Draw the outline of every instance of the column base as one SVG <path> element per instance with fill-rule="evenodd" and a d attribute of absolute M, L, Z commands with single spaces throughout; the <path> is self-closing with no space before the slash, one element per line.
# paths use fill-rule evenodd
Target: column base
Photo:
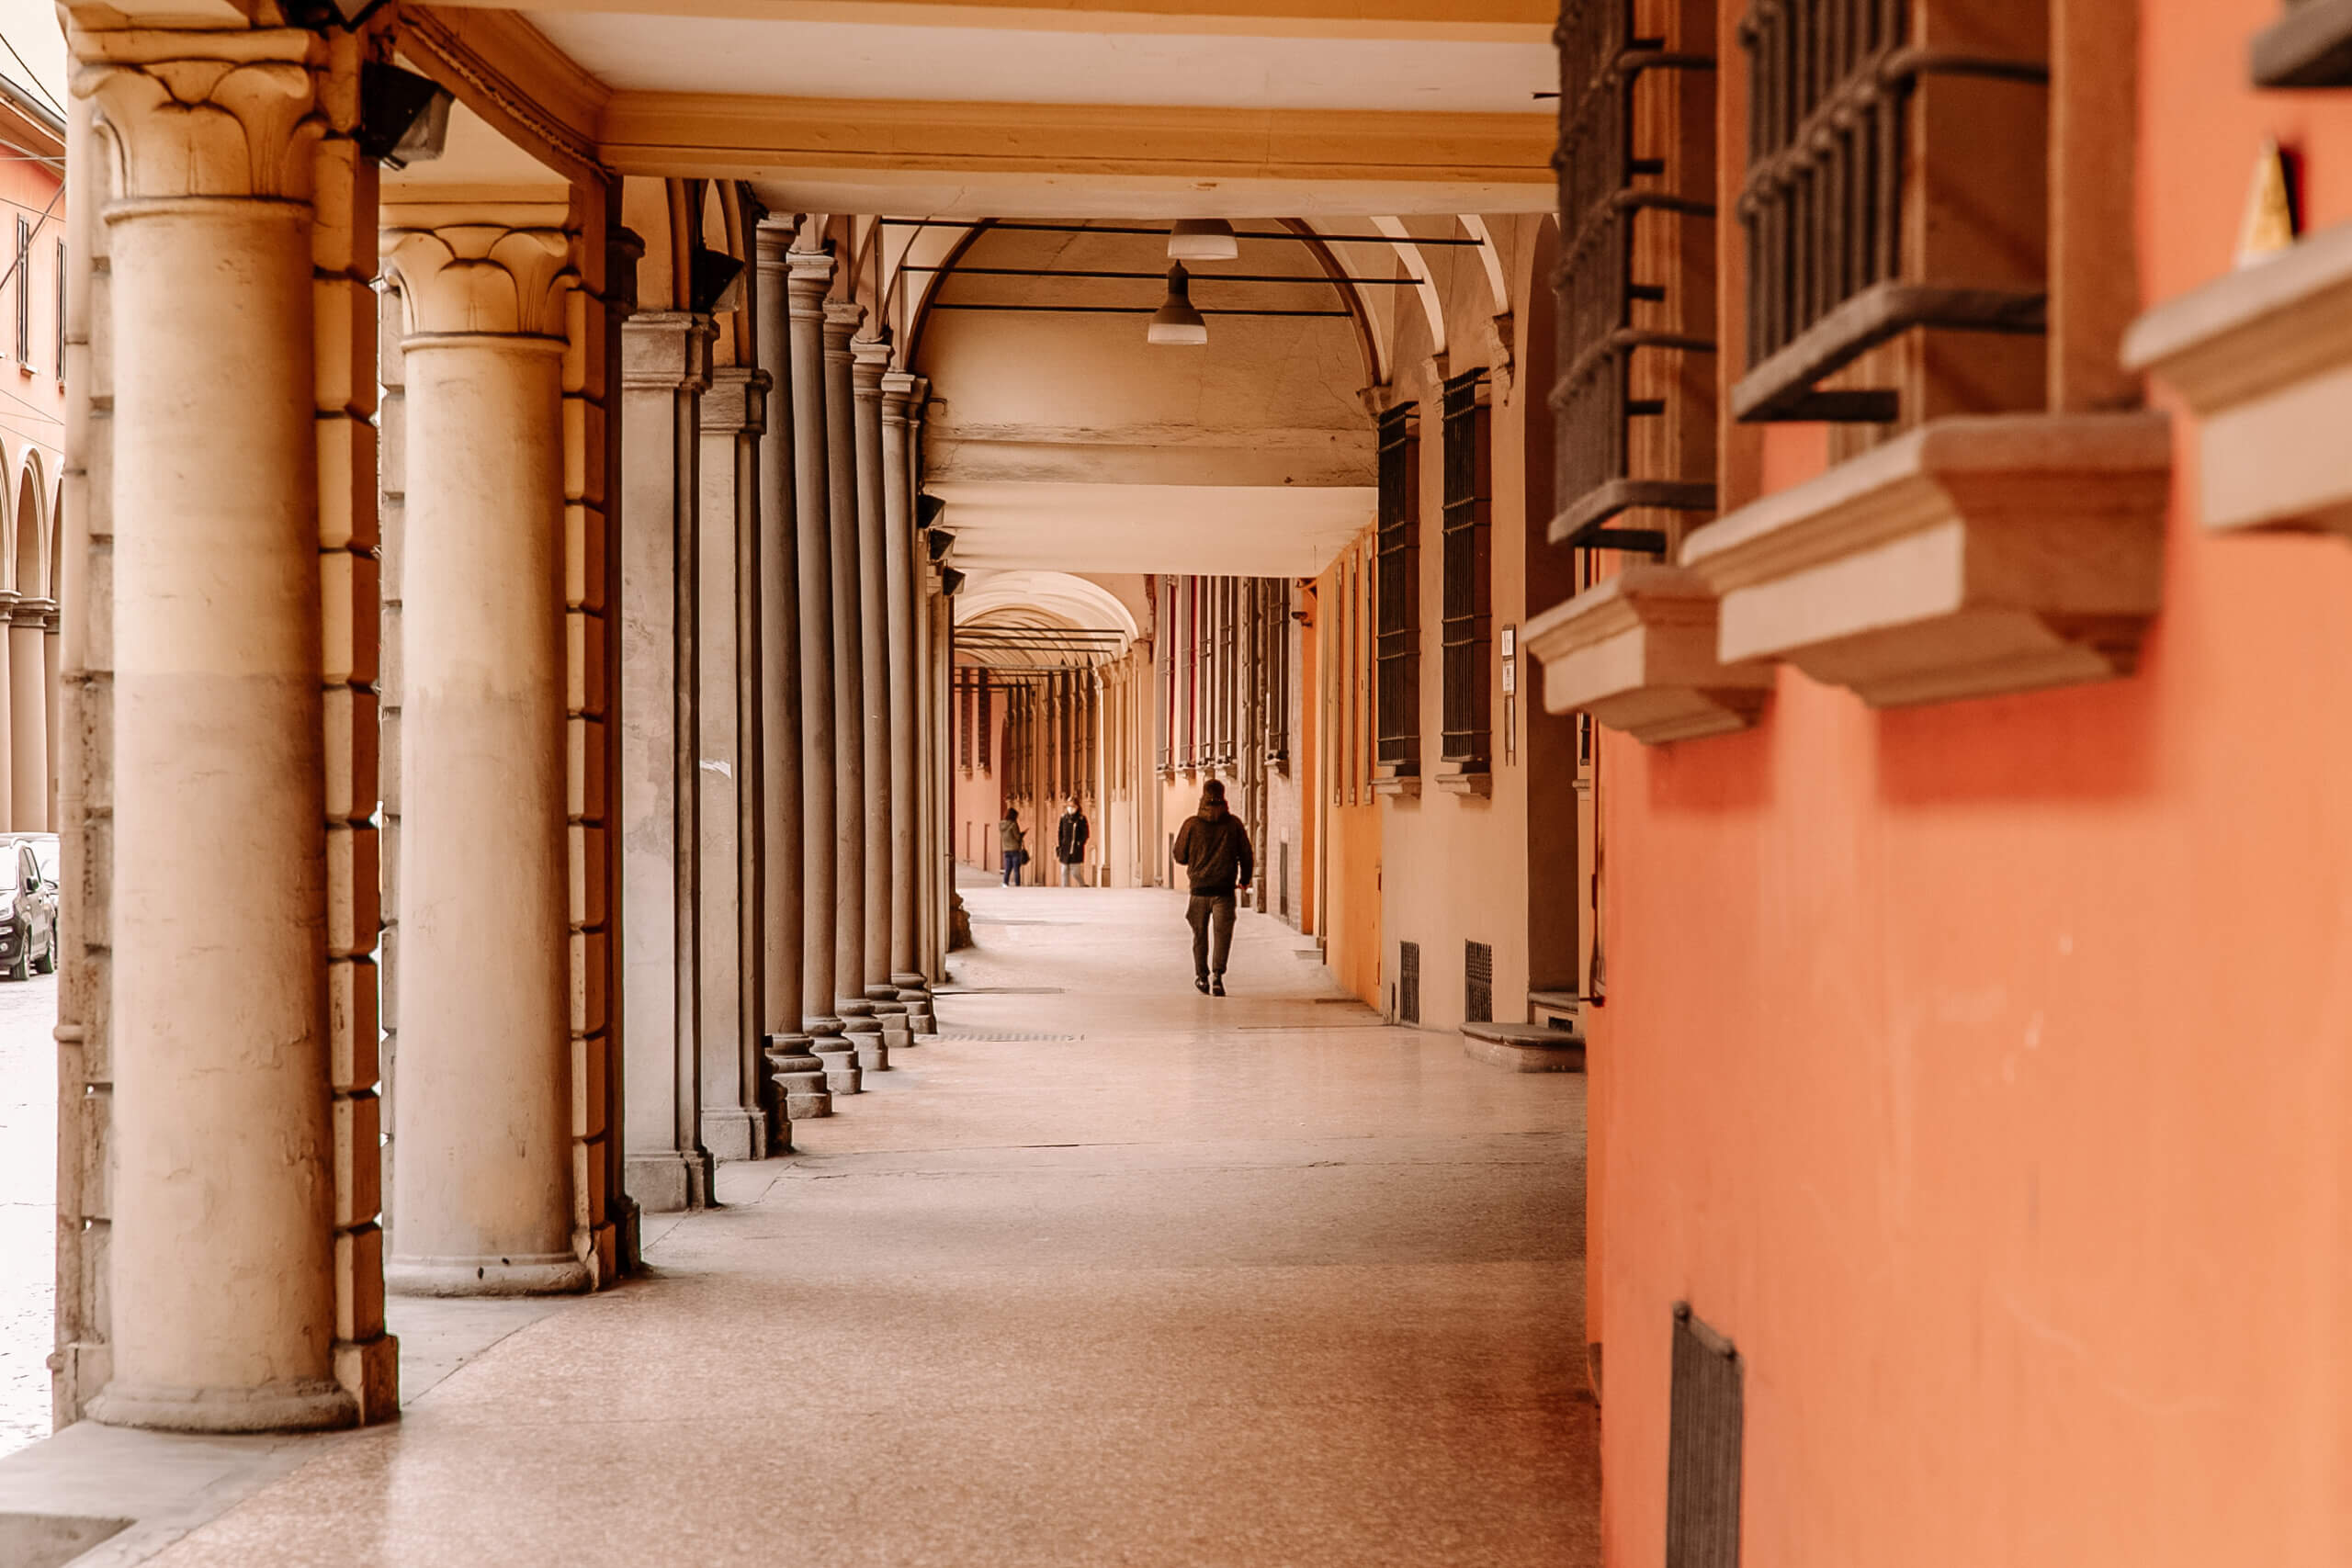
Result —
<path fill-rule="evenodd" d="M 710 1161 L 706 1154 L 673 1151 L 627 1156 L 624 1183 L 642 1212 L 676 1212 L 699 1210 L 708 1206 L 713 1179 Z"/>
<path fill-rule="evenodd" d="M 392 1293 L 430 1297 L 544 1295 L 584 1292 L 594 1284 L 591 1270 L 572 1252 L 537 1255 L 410 1258 L 398 1257 L 387 1259 L 384 1268 L 386 1289 Z"/>
<path fill-rule="evenodd" d="M 866 1072 L 889 1071 L 888 1046 L 880 1020 L 868 1016 L 845 1020 L 844 1033 L 855 1052 L 860 1067 Z"/>
<path fill-rule="evenodd" d="M 862 1074 L 858 1068 L 854 1047 L 844 1034 L 845 1023 L 841 1018 L 828 1016 L 806 1020 L 804 1025 L 811 1037 L 810 1050 L 824 1065 L 829 1093 L 836 1097 L 862 1092 Z"/>
<path fill-rule="evenodd" d="M 831 1115 L 831 1100 L 823 1061 L 813 1054 L 811 1038 L 804 1033 L 768 1034 L 766 1055 L 782 1115 L 777 1130 L 780 1142 L 788 1145 L 791 1121 L 823 1118 Z"/>
<path fill-rule="evenodd" d="M 266 1385 L 252 1389 L 201 1389 L 131 1384 L 117 1379 L 86 1405 L 86 1416 L 103 1425 L 176 1432 L 222 1434 L 316 1431 L 345 1428 L 357 1425 L 360 1406 L 351 1392 L 335 1382 L 302 1380 Z"/>
<path fill-rule="evenodd" d="M 768 1149 L 768 1118 L 765 1111 L 737 1107 L 705 1110 L 701 1119 L 701 1140 L 715 1162 L 742 1161 L 764 1157 Z"/>

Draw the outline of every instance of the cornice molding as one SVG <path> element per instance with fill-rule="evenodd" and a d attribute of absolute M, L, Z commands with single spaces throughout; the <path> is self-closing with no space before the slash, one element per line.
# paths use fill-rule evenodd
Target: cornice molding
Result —
<path fill-rule="evenodd" d="M 597 144 L 597 126 L 613 93 L 517 14 L 500 10 L 406 6 L 401 10 L 401 51 L 469 108 L 570 176 L 595 183 L 606 177 Z"/>
<path fill-rule="evenodd" d="M 550 8 L 570 11 L 625 9 L 669 16 L 1055 31 L 1380 39 L 1424 39 L 1457 42 L 1548 43 L 1556 19 L 1556 5 L 1542 0 L 553 0 Z"/>
<path fill-rule="evenodd" d="M 1588 712 L 1599 722 L 1652 744 L 1695 739 L 1743 729 L 1754 724 L 1776 679 L 1768 663 L 1723 664 L 1717 660 L 1717 601 L 1705 583 L 1692 573 L 1667 566 L 1634 562 L 1590 590 L 1527 621 L 1522 633 L 1525 647 L 1543 666 L 1543 703 L 1549 713 Z"/>

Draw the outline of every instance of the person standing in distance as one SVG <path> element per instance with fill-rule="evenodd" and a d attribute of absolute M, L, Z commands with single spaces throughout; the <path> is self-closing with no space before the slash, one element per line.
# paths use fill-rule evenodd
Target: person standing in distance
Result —
<path fill-rule="evenodd" d="M 1019 885 L 1021 869 L 1027 857 L 1024 830 L 1021 826 L 1017 808 L 1008 807 L 1005 817 L 999 824 L 1003 885 L 1009 886 Z"/>
<path fill-rule="evenodd" d="M 1183 822 L 1175 839 L 1171 858 L 1188 871 L 1191 895 L 1186 916 L 1192 930 L 1197 990 L 1216 996 L 1226 995 L 1224 978 L 1236 917 L 1238 890 L 1249 888 L 1255 868 L 1247 829 L 1227 807 L 1223 783 L 1213 779 L 1205 784 L 1198 814 Z"/>
<path fill-rule="evenodd" d="M 1057 824 L 1057 852 L 1062 886 L 1085 886 L 1083 865 L 1091 829 L 1077 797 L 1071 797 L 1066 812 Z"/>

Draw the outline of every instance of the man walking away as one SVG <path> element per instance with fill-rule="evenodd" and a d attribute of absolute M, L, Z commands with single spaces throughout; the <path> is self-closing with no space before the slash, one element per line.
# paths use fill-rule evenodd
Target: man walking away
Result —
<path fill-rule="evenodd" d="M 1008 807 L 1005 818 L 999 824 L 1003 879 L 1003 886 L 1019 886 L 1021 869 L 1027 858 L 1024 841 L 1025 834 L 1020 824 L 1017 808 Z"/>
<path fill-rule="evenodd" d="M 1084 886 L 1083 863 L 1091 829 L 1078 799 L 1074 797 L 1069 800 L 1068 809 L 1057 824 L 1057 858 L 1060 866 L 1061 885 L 1065 886 Z"/>
<path fill-rule="evenodd" d="M 1182 824 L 1173 842 L 1172 859 L 1188 870 L 1191 894 L 1186 916 L 1192 930 L 1197 989 L 1216 996 L 1225 996 L 1224 977 L 1236 917 L 1237 889 L 1248 889 L 1254 873 L 1252 851 L 1245 827 L 1227 807 L 1223 783 L 1211 779 L 1204 786 L 1198 814 Z"/>

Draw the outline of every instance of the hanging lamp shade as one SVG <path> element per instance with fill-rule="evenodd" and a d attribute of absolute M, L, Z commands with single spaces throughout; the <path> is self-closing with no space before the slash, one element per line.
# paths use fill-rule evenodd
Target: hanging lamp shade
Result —
<path fill-rule="evenodd" d="M 1167 253 L 1171 259 L 1182 261 L 1228 261 L 1238 258 L 1238 240 L 1231 224 L 1221 219 L 1175 220 L 1170 232 Z"/>
<path fill-rule="evenodd" d="M 1205 321 L 1189 299 L 1189 275 L 1181 264 L 1171 266 L 1168 275 L 1169 293 L 1166 300 L 1151 318 L 1148 331 L 1148 342 L 1152 344 L 1203 345 L 1209 340 Z"/>

